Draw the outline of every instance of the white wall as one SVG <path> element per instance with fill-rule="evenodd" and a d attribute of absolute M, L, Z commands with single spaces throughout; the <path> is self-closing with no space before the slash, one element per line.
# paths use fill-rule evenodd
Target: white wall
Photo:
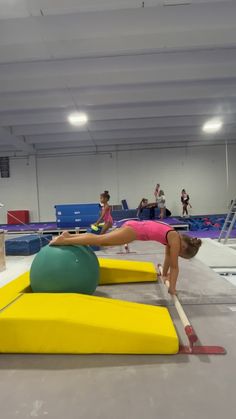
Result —
<path fill-rule="evenodd" d="M 170 208 L 173 214 L 180 214 L 181 208 L 179 195 L 182 188 L 186 189 L 191 196 L 191 202 L 193 206 L 192 214 L 200 214 L 221 213 L 226 211 L 226 201 L 236 196 L 236 145 L 229 145 L 229 185 L 227 194 L 225 159 L 225 148 L 221 146 L 213 146 L 148 150 L 119 152 L 105 155 L 37 158 L 37 177 L 34 156 L 29 159 L 11 159 L 10 163 L 11 177 L 7 179 L 0 179 L 1 192 L 0 201 L 5 204 L 4 209 L 0 210 L 0 222 L 6 222 L 6 209 L 30 209 L 31 221 L 38 221 L 37 179 L 38 180 L 40 221 L 55 220 L 54 209 L 54 204 L 85 202 L 97 202 L 101 191 L 108 189 L 112 195 L 111 203 L 119 203 L 122 198 L 126 198 L 130 207 L 136 207 L 140 199 L 144 196 L 152 200 L 155 183 L 160 182 L 166 194 L 168 208 Z"/>
<path fill-rule="evenodd" d="M 99 202 L 99 194 L 106 189 L 111 191 L 113 203 L 118 201 L 117 191 L 116 168 L 115 159 L 107 155 L 91 156 L 85 156 L 65 157 L 38 159 L 38 172 L 39 190 L 40 216 L 42 220 L 52 220 L 55 218 L 54 213 L 54 204 L 73 203 Z"/>
<path fill-rule="evenodd" d="M 155 183 L 159 182 L 166 195 L 167 201 L 167 207 L 170 208 L 173 214 L 179 214 L 181 210 L 180 199 L 180 192 L 183 187 L 189 192 L 193 208 L 192 213 L 197 214 L 221 213 L 226 211 L 227 192 L 226 187 L 225 152 L 224 147 L 195 147 L 183 149 L 178 148 L 138 152 L 132 152 L 128 153 L 119 159 L 119 174 L 120 196 L 133 197 L 128 199 L 132 206 L 136 204 L 142 195 L 152 199 L 153 190 Z M 233 190 L 236 183 L 235 161 L 236 153 L 236 146 L 232 151 L 229 147 L 230 161 L 230 196 L 236 196 L 236 191 Z"/>
<path fill-rule="evenodd" d="M 4 207 L 0 209 L 0 223 L 7 223 L 7 210 L 16 210 L 29 209 L 31 218 L 33 220 L 38 220 L 38 214 L 37 191 L 36 184 L 35 159 L 33 156 L 28 159 L 10 159 L 10 178 L 0 178 L 0 200 L 4 205 Z"/>

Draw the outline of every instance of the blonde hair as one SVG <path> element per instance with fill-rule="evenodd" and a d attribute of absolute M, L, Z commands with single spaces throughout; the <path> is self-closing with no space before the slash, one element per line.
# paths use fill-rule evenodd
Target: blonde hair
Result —
<path fill-rule="evenodd" d="M 186 235 L 181 235 L 181 237 L 184 242 L 187 246 L 185 250 L 184 249 L 184 254 L 183 256 L 184 258 L 189 259 L 193 257 L 197 254 L 199 249 L 202 244 L 202 240 L 198 238 L 192 238 Z"/>

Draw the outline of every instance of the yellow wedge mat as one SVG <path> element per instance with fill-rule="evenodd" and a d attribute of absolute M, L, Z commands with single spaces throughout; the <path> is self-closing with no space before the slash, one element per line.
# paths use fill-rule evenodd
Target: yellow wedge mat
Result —
<path fill-rule="evenodd" d="M 100 272 L 100 278 L 99 285 L 112 284 L 124 283 L 141 282 L 153 282 L 157 280 L 157 273 L 155 267 L 155 265 L 151 262 L 130 261 L 126 260 L 110 259 L 99 258 Z"/>
<path fill-rule="evenodd" d="M 173 354 L 178 352 L 178 338 L 172 321 L 167 309 L 146 305 L 77 294 L 34 294 L 29 292 L 29 273 L 27 272 L 0 289 L 0 352 L 13 353 L 102 353 L 153 354 Z M 143 280 L 156 280 L 156 272 L 153 263 L 114 260 L 106 259 L 100 259 L 101 273 L 101 283 L 136 282 L 141 271 Z"/>
<path fill-rule="evenodd" d="M 30 284 L 29 279 L 29 274 L 28 272 L 20 276 L 11 282 L 0 288 L 0 311 L 18 297 L 19 294 L 23 292 L 27 292 L 27 288 Z"/>
<path fill-rule="evenodd" d="M 29 294 L 22 295 L 0 312 L 0 352 L 5 353 L 93 353 L 134 354 L 173 354 L 178 352 L 178 340 L 175 329 L 167 309 L 165 308 L 151 306 L 77 294 Z"/>
<path fill-rule="evenodd" d="M 157 273 L 154 264 L 150 262 L 143 262 L 120 260 L 99 258 L 100 272 L 100 278 L 99 285 L 124 283 L 157 281 Z M 20 276 L 0 289 L 0 310 L 16 298 L 19 293 L 25 292 L 30 285 L 29 276 L 29 272 L 27 272 Z"/>

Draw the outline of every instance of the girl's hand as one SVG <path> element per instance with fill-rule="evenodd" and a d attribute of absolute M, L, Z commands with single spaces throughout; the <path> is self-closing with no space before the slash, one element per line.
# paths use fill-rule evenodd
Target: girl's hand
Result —
<path fill-rule="evenodd" d="M 168 293 L 173 296 L 177 294 L 176 289 L 170 286 L 168 290 Z"/>
<path fill-rule="evenodd" d="M 162 280 L 165 284 L 167 280 L 169 283 L 168 293 L 171 295 L 176 295 L 176 291 L 175 287 L 171 286 L 170 283 L 170 274 L 165 275 L 167 276 L 162 276 Z"/>
<path fill-rule="evenodd" d="M 163 274 L 162 279 L 165 284 L 167 280 L 168 281 L 170 282 L 170 274 L 167 274 L 165 277 Z"/>

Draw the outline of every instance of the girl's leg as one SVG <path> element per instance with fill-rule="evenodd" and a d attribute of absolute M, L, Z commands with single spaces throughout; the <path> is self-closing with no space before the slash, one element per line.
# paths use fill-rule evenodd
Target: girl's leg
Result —
<path fill-rule="evenodd" d="M 128 227 L 123 227 L 106 234 L 100 235 L 95 235 L 91 233 L 80 234 L 78 235 L 73 235 L 70 237 L 59 236 L 50 242 L 51 245 L 88 245 L 109 246 L 113 246 L 126 244 L 131 242 L 137 239 L 136 233 L 131 227 L 127 226 Z"/>
<path fill-rule="evenodd" d="M 187 210 L 188 205 L 186 203 L 185 208 L 185 212 L 187 216 L 188 214 L 188 208 Z"/>
<path fill-rule="evenodd" d="M 112 226 L 112 223 L 109 222 L 104 224 L 100 233 L 100 235 L 102 235 L 106 233 Z"/>

